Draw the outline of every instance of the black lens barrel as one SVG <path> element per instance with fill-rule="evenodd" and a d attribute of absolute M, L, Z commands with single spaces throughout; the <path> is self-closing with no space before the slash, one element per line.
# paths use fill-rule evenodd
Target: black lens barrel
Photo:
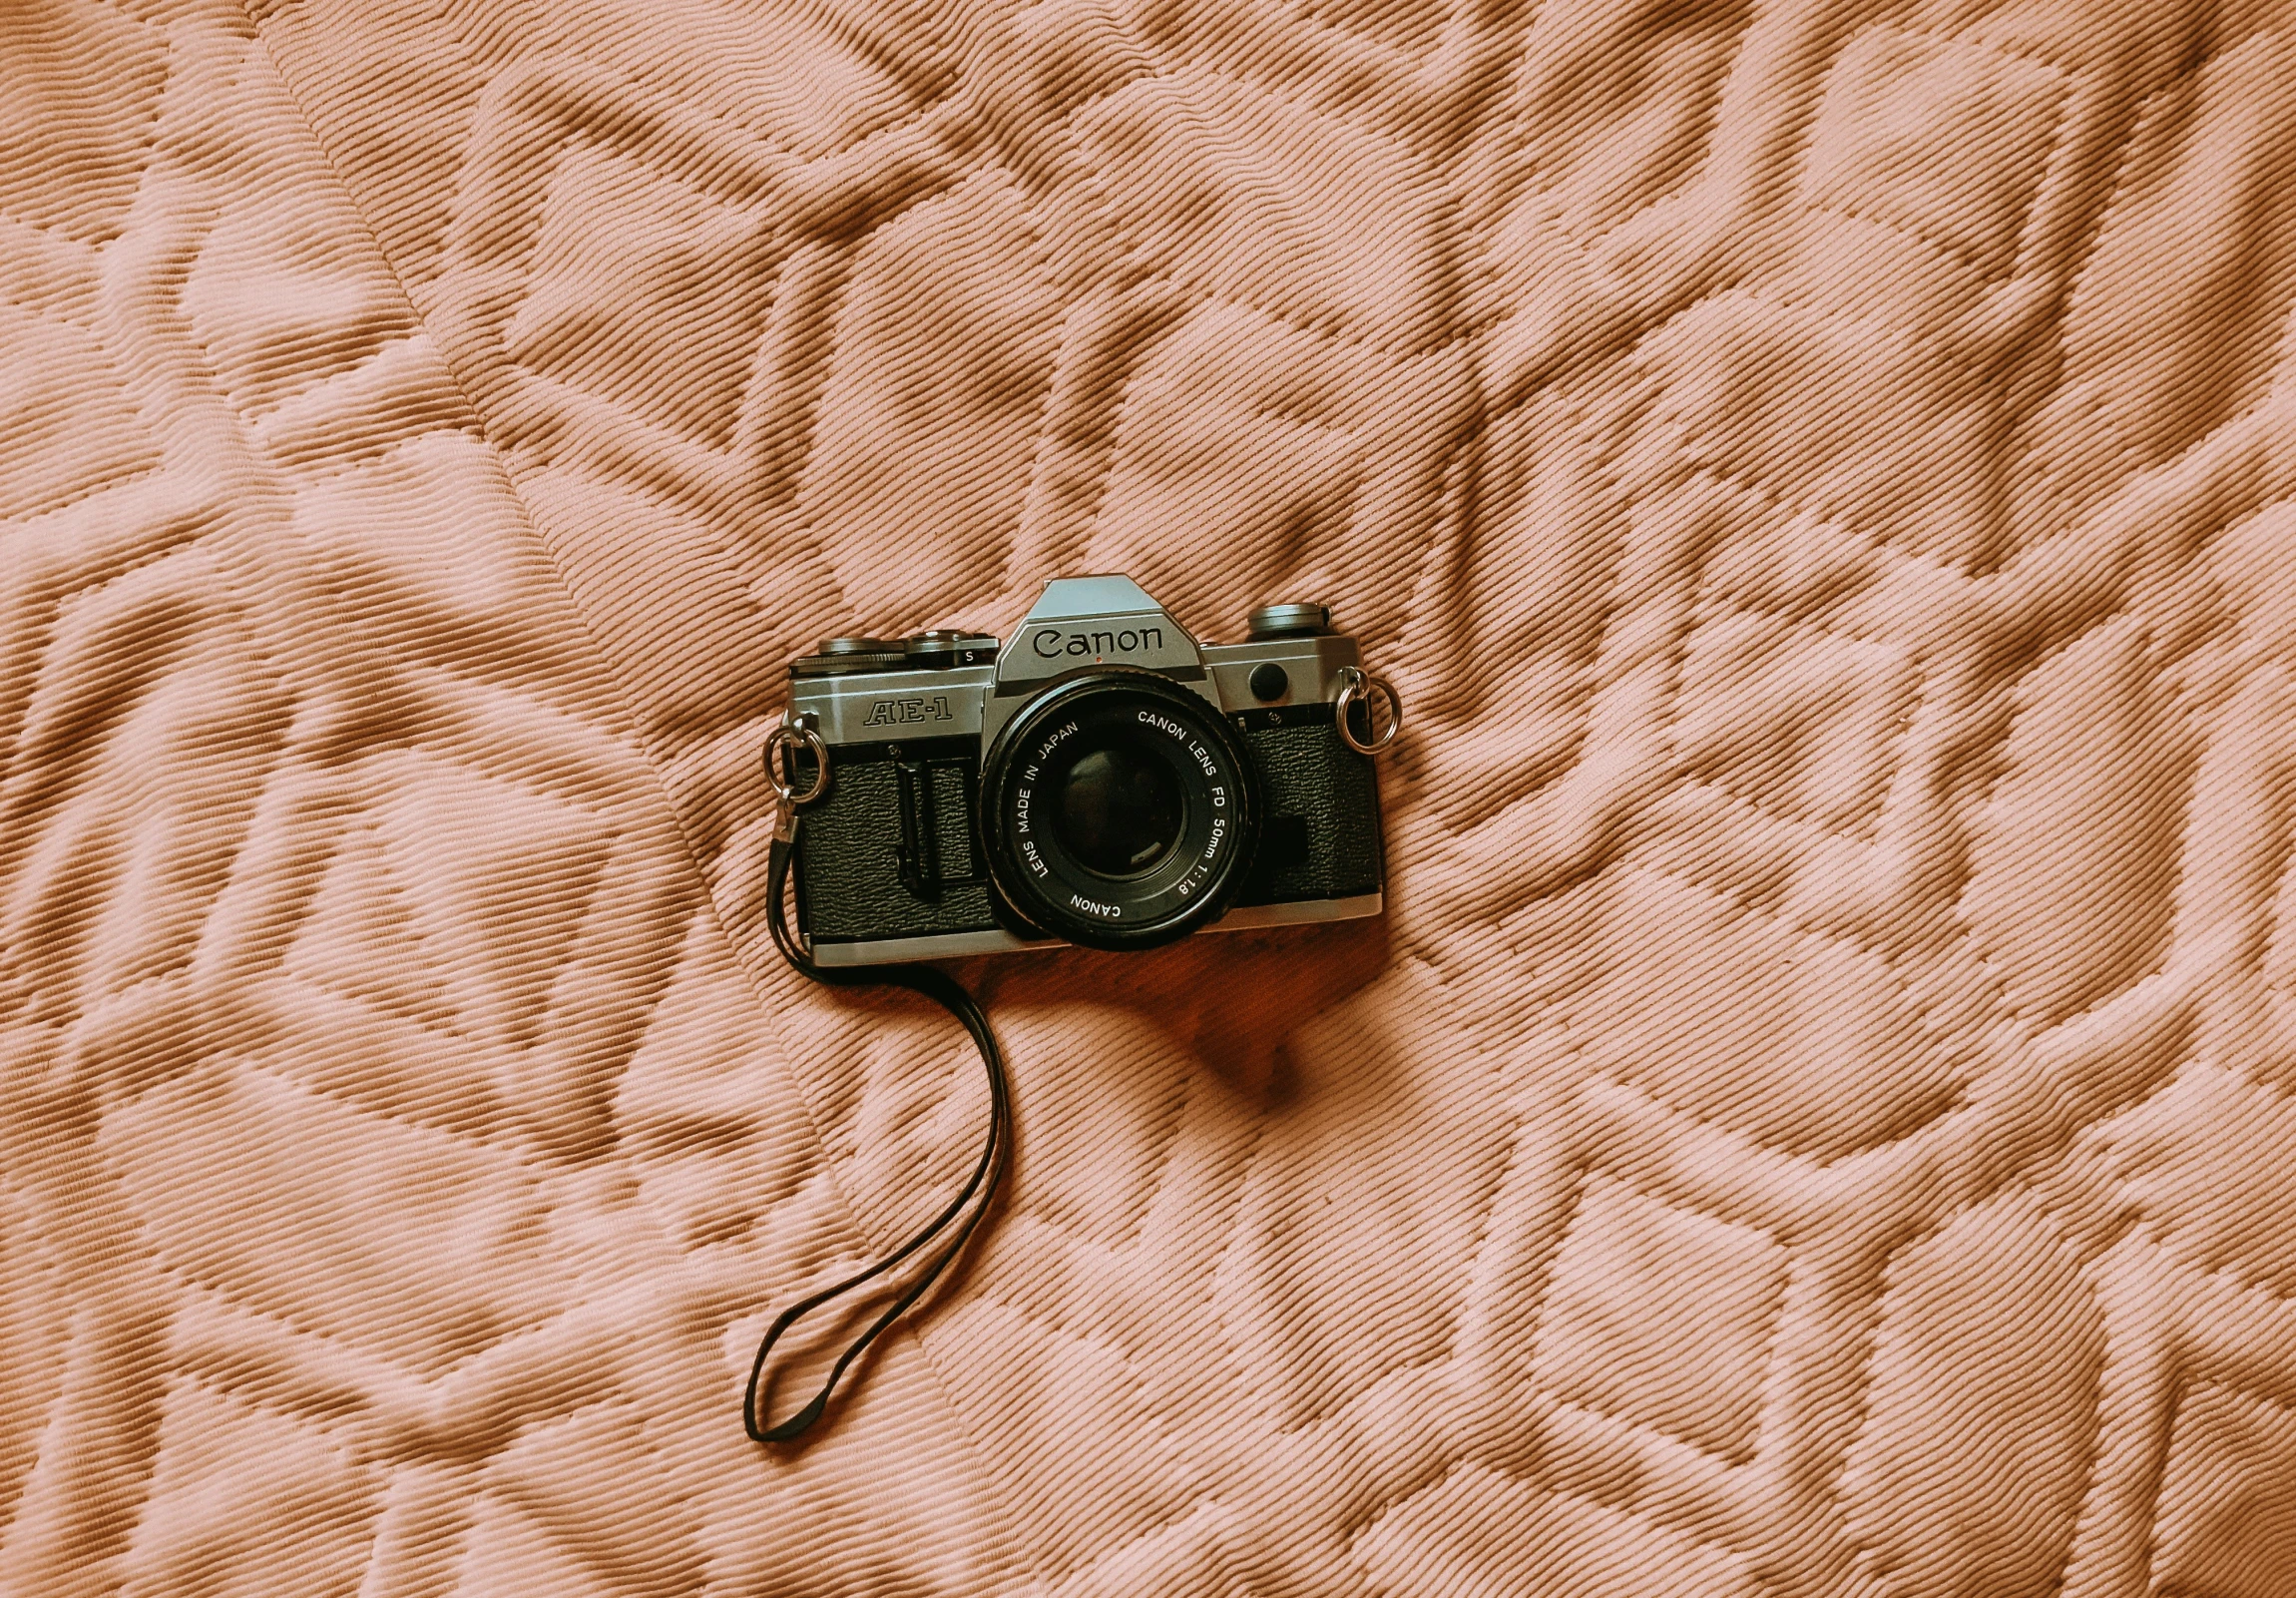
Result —
<path fill-rule="evenodd" d="M 979 810 L 984 858 L 1000 891 L 1027 921 L 1077 944 L 1114 950 L 1149 947 L 1190 933 L 1226 909 L 1242 880 L 1255 843 L 1260 810 L 1257 775 L 1242 737 L 1219 709 L 1168 677 L 1133 668 L 1107 667 L 1056 682 L 1021 708 L 999 735 L 982 763 Z"/>

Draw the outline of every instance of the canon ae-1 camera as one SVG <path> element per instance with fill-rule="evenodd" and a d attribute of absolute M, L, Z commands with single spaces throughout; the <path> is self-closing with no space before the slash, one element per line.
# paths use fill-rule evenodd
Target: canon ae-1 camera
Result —
<path fill-rule="evenodd" d="M 793 864 L 799 934 L 819 966 L 846 966 L 1000 952 L 1064 941 L 1104 949 L 1145 949 L 1192 932 L 1373 916 L 1383 908 L 1383 851 L 1373 755 L 1396 736 L 1401 710 L 1392 687 L 1365 673 L 1355 641 L 1332 631 L 1323 605 L 1271 604 L 1252 613 L 1247 643 L 1202 645 L 1128 577 L 1107 575 L 1052 580 L 1010 641 L 944 630 L 900 640 L 837 638 L 790 664 L 790 709 L 766 750 L 767 777 L 794 810 Z"/>

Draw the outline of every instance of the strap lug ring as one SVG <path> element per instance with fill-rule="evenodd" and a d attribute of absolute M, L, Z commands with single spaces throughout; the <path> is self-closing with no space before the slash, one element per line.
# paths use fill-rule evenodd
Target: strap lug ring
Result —
<path fill-rule="evenodd" d="M 815 729 L 812 713 L 794 717 L 785 713 L 783 722 L 770 733 L 762 756 L 767 781 L 783 804 L 792 808 L 814 802 L 828 790 L 830 767 L 825 743 Z M 817 764 L 814 779 L 801 793 L 794 785 L 795 756 L 800 749 L 810 753 Z M 782 757 L 778 771 L 774 759 L 777 750 Z"/>
<path fill-rule="evenodd" d="M 1402 724 L 1402 707 L 1399 693 L 1387 680 L 1367 673 L 1357 667 L 1342 667 L 1340 671 L 1341 689 L 1334 703 L 1335 721 L 1341 737 L 1349 747 L 1366 756 L 1376 756 L 1390 747 L 1400 732 Z M 1348 713 L 1359 700 L 1367 705 L 1373 691 L 1384 696 L 1391 707 L 1391 722 L 1385 732 L 1367 743 L 1358 740 L 1352 732 Z"/>

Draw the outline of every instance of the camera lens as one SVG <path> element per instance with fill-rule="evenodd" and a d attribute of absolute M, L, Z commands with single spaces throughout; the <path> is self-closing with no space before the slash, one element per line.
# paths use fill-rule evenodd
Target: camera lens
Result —
<path fill-rule="evenodd" d="M 1061 785 L 1053 822 L 1062 845 L 1085 868 L 1108 877 L 1129 877 L 1145 871 L 1169 852 L 1180 831 L 1184 808 L 1178 782 L 1166 762 L 1137 748 L 1116 745 L 1090 750 L 1070 765 Z"/>
<path fill-rule="evenodd" d="M 1256 776 L 1239 734 L 1219 710 L 1174 681 L 1140 669 L 1111 667 L 1058 682 L 1024 705 L 1000 733 L 982 766 L 979 811 L 986 862 L 1003 897 L 1028 922 L 1076 943 L 1103 948 L 1141 948 L 1182 936 L 1225 910 L 1239 884 L 1256 838 L 1259 808 Z"/>

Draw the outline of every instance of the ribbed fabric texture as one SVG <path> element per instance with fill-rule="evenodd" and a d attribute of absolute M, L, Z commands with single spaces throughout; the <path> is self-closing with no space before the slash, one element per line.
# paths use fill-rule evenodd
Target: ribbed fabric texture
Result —
<path fill-rule="evenodd" d="M 2296 11 L 2264 0 L 2036 0 L 2036 4 L 935 0 L 12 0 L 0 33 L 0 1590 L 27 1594 L 1324 1598 L 2289 1598 L 2296 1566 Z M 757 762 L 791 659 L 825 635 L 1012 627 L 1047 577 L 1125 571 L 1206 638 L 1235 640 L 1256 603 L 1325 601 L 1408 709 L 1384 783 L 1390 907 L 1379 921 L 968 964 L 1015 1065 L 1012 1192 L 961 1281 L 877 1356 L 816 1441 L 790 1452 L 747 1444 L 737 1405 L 771 1312 L 889 1246 L 942 1204 L 977 1153 L 986 1105 L 963 1034 L 921 1001 L 816 990 L 778 965 L 760 911 L 770 812 Z"/>

